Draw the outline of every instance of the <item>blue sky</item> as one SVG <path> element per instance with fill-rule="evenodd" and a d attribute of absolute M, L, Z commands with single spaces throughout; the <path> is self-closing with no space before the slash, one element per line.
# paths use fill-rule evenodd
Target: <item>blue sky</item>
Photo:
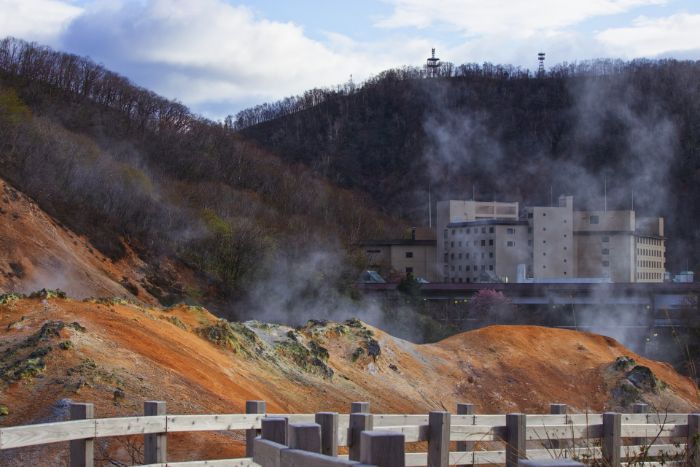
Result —
<path fill-rule="evenodd" d="M 700 60 L 700 2 L 688 0 L 358 0 L 341 2 L 333 0 L 249 0 L 0 0 L 0 36 L 10 35 L 46 44 L 58 49 L 89 56 L 140 85 L 190 106 L 194 111 L 218 120 L 249 106 L 302 92 L 313 87 L 324 87 L 346 82 L 351 74 L 357 83 L 389 67 L 422 64 L 433 46 L 441 58 L 457 64 L 472 62 L 508 63 L 528 68 L 536 68 L 536 53 L 545 50 L 548 64 L 606 57 L 629 59 L 639 57 L 672 57 Z"/>

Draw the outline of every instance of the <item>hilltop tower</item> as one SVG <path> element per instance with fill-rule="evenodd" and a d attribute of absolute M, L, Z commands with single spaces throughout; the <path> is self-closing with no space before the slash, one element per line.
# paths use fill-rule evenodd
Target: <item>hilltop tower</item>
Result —
<path fill-rule="evenodd" d="M 428 77 L 436 77 L 440 66 L 439 58 L 435 57 L 435 48 L 432 48 L 432 52 L 431 56 L 427 60 L 426 66 L 428 73 Z"/>
<path fill-rule="evenodd" d="M 543 52 L 539 52 L 538 55 L 538 63 L 539 61 L 538 68 L 538 75 L 540 76 L 544 75 L 545 71 L 544 64 L 545 57 L 545 53 Z"/>

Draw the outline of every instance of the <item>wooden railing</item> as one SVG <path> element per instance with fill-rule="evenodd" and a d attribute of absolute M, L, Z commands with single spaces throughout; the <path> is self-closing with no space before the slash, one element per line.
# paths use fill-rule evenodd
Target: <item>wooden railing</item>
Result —
<path fill-rule="evenodd" d="M 152 466 L 260 466 L 264 467 L 356 465 L 360 462 L 381 467 L 398 465 L 440 467 L 463 465 L 504 464 L 508 467 L 515 467 L 524 459 L 573 458 L 585 463 L 615 466 L 632 465 L 686 465 L 700 467 L 700 414 L 647 413 L 645 404 L 637 404 L 635 413 L 567 414 L 565 404 L 552 404 L 550 414 L 524 414 L 490 415 L 474 414 L 472 404 L 459 404 L 457 414 L 434 412 L 424 415 L 370 414 L 368 403 L 352 403 L 350 414 L 329 413 L 305 414 L 266 414 L 265 401 L 246 401 L 246 414 L 197 415 L 168 415 L 163 401 L 147 401 L 144 407 L 144 416 L 102 419 L 94 418 L 93 404 L 71 404 L 71 421 L 0 428 L 0 450 L 5 450 L 61 442 L 70 442 L 70 467 L 94 465 L 94 439 L 133 435 L 144 435 L 144 464 Z M 246 458 L 211 461 L 167 462 L 167 433 L 244 430 L 246 434 Z M 396 463 L 383 457 L 380 463 L 368 453 L 397 452 L 385 446 L 396 446 L 399 435 L 402 453 L 393 455 Z M 404 444 L 427 442 L 427 452 L 405 452 Z M 349 454 L 339 456 L 337 451 L 345 446 Z"/>

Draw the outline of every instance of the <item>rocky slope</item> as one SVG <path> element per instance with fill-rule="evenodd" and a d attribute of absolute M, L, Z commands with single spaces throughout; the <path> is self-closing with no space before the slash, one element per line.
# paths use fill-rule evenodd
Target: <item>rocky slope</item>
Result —
<path fill-rule="evenodd" d="M 136 294 L 147 303 L 152 300 L 148 293 L 128 278 L 137 276 L 136 271 L 142 265 L 134 255 L 129 259 L 114 263 L 99 252 L 84 238 L 65 228 L 47 214 L 33 201 L 0 178 L 0 290 L 28 292 L 44 287 L 59 288 L 77 297 L 98 296 L 122 296 L 134 298 Z"/>
<path fill-rule="evenodd" d="M 456 402 L 474 402 L 481 413 L 513 411 L 544 412 L 550 402 L 568 403 L 575 410 L 621 409 L 635 401 L 645 401 L 660 410 L 685 411 L 700 409 L 698 388 L 667 365 L 638 357 L 613 340 L 597 335 L 549 328 L 496 326 L 458 335 L 435 344 L 417 345 L 401 340 L 358 321 L 336 322 L 310 322 L 301 329 L 257 322 L 233 323 L 219 320 L 203 308 L 181 306 L 167 309 L 134 305 L 121 300 L 73 301 L 44 292 L 32 298 L 0 296 L 0 403 L 9 414 L 0 418 L 2 426 L 66 419 L 69 400 L 95 402 L 97 417 L 140 414 L 144 399 L 166 400 L 170 413 L 241 413 L 246 399 L 266 399 L 269 412 L 347 411 L 350 401 L 370 400 L 374 412 L 418 413 L 442 408 L 454 411 Z M 169 444 L 169 459 L 212 458 L 241 455 L 241 433 L 183 434 Z M 39 462 L 59 465 L 68 453 L 61 445 L 4 453 L 0 463 L 16 465 Z M 116 439 L 99 442 L 98 459 L 139 460 L 138 440 Z"/>

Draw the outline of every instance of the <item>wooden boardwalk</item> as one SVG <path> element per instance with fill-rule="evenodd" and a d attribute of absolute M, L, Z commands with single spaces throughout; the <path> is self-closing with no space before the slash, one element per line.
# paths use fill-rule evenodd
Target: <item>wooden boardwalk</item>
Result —
<path fill-rule="evenodd" d="M 160 401 L 146 401 L 143 416 L 101 419 L 95 418 L 93 404 L 72 404 L 71 421 L 0 428 L 0 450 L 5 450 L 61 442 L 70 442 L 70 467 L 92 466 L 94 462 L 94 439 L 132 435 L 144 435 L 144 466 L 260 466 L 264 467 L 374 465 L 381 467 L 410 466 L 446 467 L 450 465 L 501 465 L 516 467 L 523 459 L 575 459 L 585 464 L 617 466 L 636 465 L 686 465 L 700 467 L 700 414 L 647 413 L 645 404 L 638 404 L 634 413 L 569 414 L 563 404 L 552 404 L 550 414 L 474 414 L 472 404 L 459 404 L 457 414 L 434 412 L 427 414 L 370 414 L 368 403 L 353 403 L 349 414 L 324 412 L 315 414 L 266 414 L 264 401 L 247 401 L 245 414 L 180 415 L 167 414 L 165 403 Z M 167 461 L 167 433 L 205 431 L 234 431 L 246 432 L 246 458 L 171 463 Z M 406 443 L 413 443 L 411 451 L 421 447 L 426 452 L 406 452 Z M 348 454 L 338 455 L 339 450 L 345 448 Z"/>

